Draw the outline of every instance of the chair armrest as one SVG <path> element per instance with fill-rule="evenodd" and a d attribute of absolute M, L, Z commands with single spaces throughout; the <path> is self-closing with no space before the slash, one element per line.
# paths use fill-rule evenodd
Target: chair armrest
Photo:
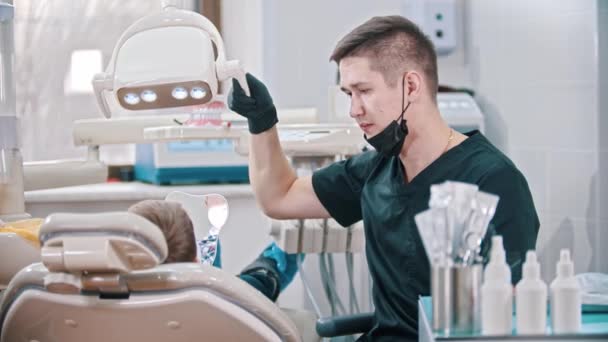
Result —
<path fill-rule="evenodd" d="M 374 322 L 374 313 L 362 313 L 364 314 L 359 314 L 322 318 L 317 320 L 316 327 L 317 334 L 322 337 L 332 337 L 365 333 L 372 329 Z"/>

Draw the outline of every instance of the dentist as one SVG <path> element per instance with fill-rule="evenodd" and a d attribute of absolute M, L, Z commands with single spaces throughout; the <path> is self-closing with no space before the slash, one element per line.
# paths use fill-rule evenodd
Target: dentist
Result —
<path fill-rule="evenodd" d="M 451 180 L 477 184 L 481 190 L 501 196 L 492 224 L 497 233 L 503 236 L 508 262 L 512 266 L 513 284 L 521 278 L 521 261 L 527 250 L 534 249 L 539 228 L 539 222 L 527 182 L 516 166 L 478 131 L 462 134 L 452 130 L 441 117 L 437 104 L 438 75 L 436 54 L 432 43 L 413 22 L 399 16 L 373 17 L 354 29 L 338 42 L 330 59 L 339 65 L 341 89 L 351 98 L 350 116 L 357 122 L 375 151 L 365 152 L 317 171 L 311 176 L 298 178 L 281 149 L 276 126 L 278 119 L 273 101 L 264 83 L 247 73 L 251 97 L 246 96 L 236 80 L 228 100 L 231 109 L 248 119 L 251 135 L 250 178 L 258 203 L 268 216 L 278 219 L 303 218 L 333 218 L 345 227 L 363 219 L 365 229 L 368 264 L 373 279 L 374 325 L 360 340 L 417 340 L 417 297 L 430 293 L 430 266 L 414 222 L 414 215 L 428 208 L 431 185 Z"/>

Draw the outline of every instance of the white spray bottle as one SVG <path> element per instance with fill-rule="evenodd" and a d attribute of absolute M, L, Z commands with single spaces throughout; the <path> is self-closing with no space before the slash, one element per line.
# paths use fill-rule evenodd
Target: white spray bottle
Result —
<path fill-rule="evenodd" d="M 482 335 L 511 335 L 512 331 L 512 295 L 513 289 L 511 283 L 511 272 L 509 267 L 506 262 L 506 257 L 501 236 L 493 236 L 490 256 L 490 261 L 487 265 L 484 272 L 484 280 L 481 290 Z"/>
<path fill-rule="evenodd" d="M 557 334 L 568 333 L 577 333 L 581 328 L 581 291 L 577 282 L 574 276 L 574 267 L 570 257 L 570 253 L 568 249 L 564 249 L 560 251 L 560 259 L 556 266 L 557 275 L 551 284 L 551 319 L 553 332 Z"/>
<path fill-rule="evenodd" d="M 528 251 L 526 255 L 526 260 L 523 266 L 523 273 L 521 281 L 516 285 L 516 326 L 518 335 L 532 335 L 545 334 L 546 330 L 547 306 L 547 286 L 544 281 L 540 278 L 540 266 L 537 260 L 536 252 L 532 251 Z"/>

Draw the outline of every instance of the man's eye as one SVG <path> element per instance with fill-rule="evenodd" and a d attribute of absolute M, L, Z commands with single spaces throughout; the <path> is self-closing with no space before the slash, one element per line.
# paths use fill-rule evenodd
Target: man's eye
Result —
<path fill-rule="evenodd" d="M 360 93 L 365 94 L 369 92 L 371 90 L 369 89 L 360 89 Z"/>

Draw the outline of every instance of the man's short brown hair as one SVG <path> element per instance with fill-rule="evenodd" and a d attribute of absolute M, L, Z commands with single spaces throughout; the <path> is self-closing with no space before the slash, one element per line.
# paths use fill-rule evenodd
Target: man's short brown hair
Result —
<path fill-rule="evenodd" d="M 401 78 L 402 73 L 415 69 L 422 72 L 426 78 L 431 96 L 435 100 L 438 85 L 437 56 L 432 42 L 412 21 L 400 16 L 384 16 L 380 17 L 374 17 L 354 29 L 338 42 L 329 60 L 339 63 L 344 57 L 359 56 L 369 57 L 371 69 L 380 72 L 389 86 L 394 87 Z"/>
<path fill-rule="evenodd" d="M 168 248 L 168 255 L 164 262 L 166 263 L 181 262 L 193 262 L 196 257 L 196 246 L 193 225 L 188 214 L 179 203 L 175 202 L 160 200 L 144 200 L 129 207 L 128 211 L 139 215 L 145 218 L 159 227 L 165 237 Z"/>

